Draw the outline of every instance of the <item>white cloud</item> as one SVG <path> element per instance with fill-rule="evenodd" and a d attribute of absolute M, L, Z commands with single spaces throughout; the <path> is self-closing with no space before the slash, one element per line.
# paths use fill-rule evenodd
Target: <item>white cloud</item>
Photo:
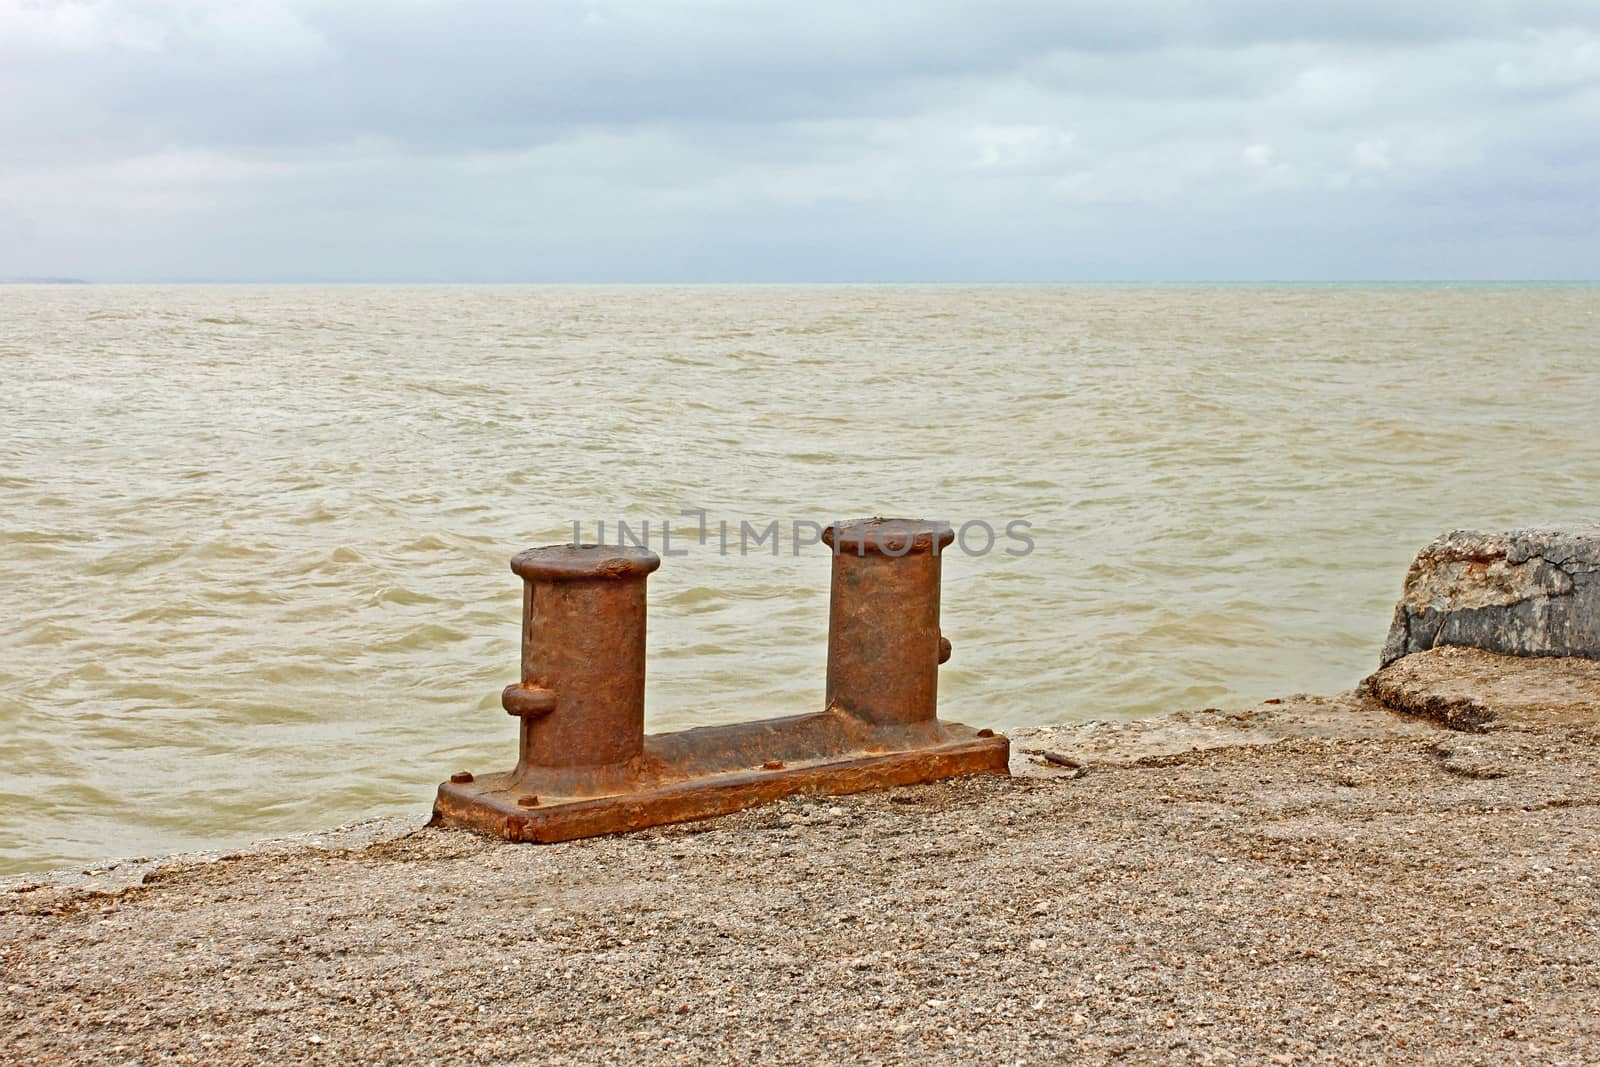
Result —
<path fill-rule="evenodd" d="M 1246 166 L 1257 169 L 1268 169 L 1275 165 L 1277 155 L 1271 145 L 1256 142 L 1245 147 L 1241 154 L 1241 158 Z"/>
<path fill-rule="evenodd" d="M 1361 141 L 1354 146 L 1351 153 L 1351 163 L 1359 169 L 1373 171 L 1385 171 L 1391 168 L 1390 148 L 1387 140 L 1381 138 Z"/>
<path fill-rule="evenodd" d="M 1069 159 L 1074 139 L 1072 133 L 1054 127 L 1024 124 L 982 124 L 967 133 L 974 149 L 972 163 L 977 168 L 1053 172 Z"/>
<path fill-rule="evenodd" d="M 1513 56 L 1500 62 L 1495 69 L 1495 79 L 1501 86 L 1515 90 L 1570 89 L 1600 83 L 1600 35 L 1578 27 L 1554 32 L 1526 34 Z"/>

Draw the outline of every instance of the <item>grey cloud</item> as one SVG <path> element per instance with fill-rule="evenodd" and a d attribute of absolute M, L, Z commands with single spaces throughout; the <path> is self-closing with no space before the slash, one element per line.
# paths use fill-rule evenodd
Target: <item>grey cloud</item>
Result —
<path fill-rule="evenodd" d="M 1412 4 L 1358 0 L 1337 5 L 1297 5 L 1268 0 L 1219 4 L 1027 3 L 824 3 L 803 5 L 669 2 L 645 3 L 286 5 L 277 18 L 205 17 L 163 20 L 156 6 L 87 55 L 76 55 L 71 100 L 80 106 L 98 102 L 120 123 L 237 144 L 305 143 L 376 134 L 422 147 L 504 146 L 520 138 L 535 141 L 577 124 L 620 124 L 713 117 L 765 121 L 867 114 L 899 115 L 958 80 L 1018 76 L 1051 61 L 1081 86 L 1196 93 L 1228 83 L 1238 53 L 1263 44 L 1412 45 L 1521 32 L 1556 25 L 1600 26 L 1600 14 L 1581 5 L 1521 5 L 1513 18 L 1502 3 Z M 55 56 L 14 57 L 48 85 Z"/>
<path fill-rule="evenodd" d="M 673 0 L 522 3 L 7 4 L 0 0 L 0 94 L 27 104 L 0 112 L 0 273 L 71 273 L 121 277 L 352 277 L 641 278 L 1231 276 L 1336 271 L 1384 275 L 1408 242 L 1453 226 L 1450 257 L 1433 274 L 1593 273 L 1594 253 L 1578 236 L 1592 227 L 1600 105 L 1600 8 L 1588 3 L 1197 3 L 762 3 Z M 1506 262 L 1518 228 L 1542 235 Z M 1549 220 L 1574 219 L 1565 244 Z"/>

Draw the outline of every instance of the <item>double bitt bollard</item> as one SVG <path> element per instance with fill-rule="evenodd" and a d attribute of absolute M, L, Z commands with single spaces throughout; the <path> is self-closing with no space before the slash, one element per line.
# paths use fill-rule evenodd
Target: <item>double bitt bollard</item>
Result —
<path fill-rule="evenodd" d="M 825 709 L 811 714 L 646 736 L 644 732 L 646 581 L 661 560 L 649 550 L 590 545 L 561 545 L 530 549 L 513 557 L 511 567 L 524 580 L 521 681 L 504 689 L 502 705 L 520 724 L 518 763 L 512 771 L 480 776 L 461 771 L 439 787 L 432 824 L 468 828 L 518 841 L 554 842 L 724 814 L 794 794 L 844 794 L 976 773 L 1007 774 L 1009 743 L 1005 737 L 936 718 L 937 669 L 951 651 L 939 628 L 941 550 L 953 540 L 947 524 L 874 518 L 829 526 L 822 537 L 833 552 Z"/>

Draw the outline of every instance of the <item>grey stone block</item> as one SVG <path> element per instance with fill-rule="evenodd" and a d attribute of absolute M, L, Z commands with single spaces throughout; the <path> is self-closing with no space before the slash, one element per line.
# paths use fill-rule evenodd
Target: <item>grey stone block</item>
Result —
<path fill-rule="evenodd" d="M 1508 655 L 1600 658 L 1600 525 L 1563 530 L 1520 530 L 1501 533 L 1455 531 L 1438 538 L 1419 553 L 1411 567 L 1380 659 L 1383 667 L 1406 655 L 1440 646 L 1472 647 Z"/>

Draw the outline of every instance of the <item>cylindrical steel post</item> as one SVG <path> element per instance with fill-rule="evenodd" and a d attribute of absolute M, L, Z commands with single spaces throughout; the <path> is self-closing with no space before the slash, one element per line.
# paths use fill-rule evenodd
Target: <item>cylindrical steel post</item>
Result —
<path fill-rule="evenodd" d="M 507 688 L 503 701 L 508 712 L 522 719 L 518 775 L 535 768 L 580 768 L 621 764 L 642 754 L 645 673 L 646 577 L 660 566 L 659 556 L 645 549 L 589 545 L 560 545 L 529 549 L 514 556 L 510 568 L 525 581 L 520 685 Z"/>
<path fill-rule="evenodd" d="M 930 723 L 935 721 L 938 665 L 949 655 L 939 629 L 941 550 L 954 539 L 948 523 L 881 518 L 834 524 L 823 531 L 822 540 L 833 549 L 826 700 L 863 719 L 883 725 Z"/>

